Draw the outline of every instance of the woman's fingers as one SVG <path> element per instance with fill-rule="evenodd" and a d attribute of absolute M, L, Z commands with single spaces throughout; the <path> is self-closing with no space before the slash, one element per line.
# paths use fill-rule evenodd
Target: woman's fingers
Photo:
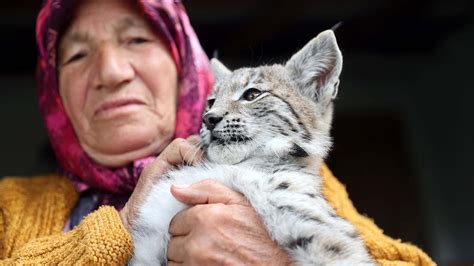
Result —
<path fill-rule="evenodd" d="M 213 180 L 207 180 L 182 188 L 173 188 L 174 193 L 181 198 L 185 198 L 187 203 L 198 204 L 176 214 L 170 224 L 171 240 L 168 247 L 168 260 L 186 265 L 290 265 L 288 254 L 277 245 L 270 236 L 255 210 L 242 195 Z"/>
<path fill-rule="evenodd" d="M 196 164 L 202 160 L 202 152 L 193 142 L 186 139 L 178 138 L 171 142 L 153 162 L 146 166 L 141 175 L 139 179 L 146 179 L 150 178 L 157 179 L 165 172 L 170 169 L 174 165 L 179 165 L 184 163 L 191 164 Z"/>
<path fill-rule="evenodd" d="M 197 143 L 194 136 L 187 139 L 178 138 L 172 141 L 163 151 L 156 159 L 161 159 L 167 162 L 172 165 L 178 165 L 183 163 L 194 164 L 202 160 L 202 151 L 197 147 Z"/>
<path fill-rule="evenodd" d="M 232 190 L 221 183 L 211 179 L 207 179 L 188 186 L 172 186 L 171 191 L 174 197 L 182 202 L 189 205 L 197 205 L 193 207 L 180 212 L 174 216 L 170 224 L 169 233 L 174 236 L 179 236 L 186 235 L 191 231 L 194 226 L 200 222 L 206 223 L 205 222 L 209 215 L 215 216 L 223 214 L 223 205 L 235 205 L 250 206 L 248 200 L 241 194 Z M 211 205 L 204 205 L 206 204 L 213 204 Z"/>
<path fill-rule="evenodd" d="M 231 189 L 219 182 L 212 179 L 207 179 L 195 183 L 188 186 L 179 186 L 173 185 L 171 188 L 171 192 L 175 198 L 184 203 L 189 205 L 206 204 L 222 203 L 223 204 L 235 204 L 248 206 L 250 205 L 246 198 L 241 194 Z"/>
<path fill-rule="evenodd" d="M 187 140 L 196 146 L 199 146 L 200 142 L 201 143 L 199 135 L 192 135 L 187 138 L 185 139 Z"/>
<path fill-rule="evenodd" d="M 168 244 L 168 250 L 167 257 L 168 261 L 171 261 L 175 263 L 182 263 L 185 259 L 185 257 L 187 253 L 185 249 L 182 247 L 185 247 L 186 237 L 182 236 L 179 236 L 171 238 Z"/>
<path fill-rule="evenodd" d="M 161 176 L 173 166 L 185 163 L 190 164 L 195 164 L 202 160 L 202 153 L 198 147 L 193 143 L 197 143 L 194 136 L 187 139 L 178 138 L 172 141 L 161 153 L 155 160 L 145 167 L 141 174 L 137 184 L 131 196 L 125 206 L 120 213 L 120 215 L 124 224 L 128 229 L 133 222 L 138 208 L 142 203 L 148 194 L 153 184 L 157 182 Z"/>
<path fill-rule="evenodd" d="M 198 205 L 181 211 L 175 215 L 170 223 L 169 228 L 169 233 L 174 237 L 180 236 L 184 236 L 190 233 L 193 227 L 200 223 L 205 223 L 206 219 L 207 219 L 206 215 L 208 215 L 207 205 Z"/>
<path fill-rule="evenodd" d="M 183 139 L 179 138 L 175 139 L 158 157 L 161 157 L 170 163 L 175 165 L 184 163 L 193 164 L 200 162 L 202 159 L 202 152 L 197 145 L 199 141 L 195 136 L 192 136 L 187 139 Z"/>

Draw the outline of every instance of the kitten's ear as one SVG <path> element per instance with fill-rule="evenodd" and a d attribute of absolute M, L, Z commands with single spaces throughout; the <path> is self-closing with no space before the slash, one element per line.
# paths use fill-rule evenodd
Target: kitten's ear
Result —
<path fill-rule="evenodd" d="M 307 44 L 302 49 L 292 56 L 285 66 L 290 75 L 298 84 L 303 93 L 318 102 L 326 102 L 330 101 L 336 97 L 338 90 L 339 78 L 342 68 L 342 55 L 337 44 L 336 38 L 332 30 L 326 30 L 313 39 Z"/>
<path fill-rule="evenodd" d="M 215 80 L 217 81 L 222 78 L 231 74 L 231 71 L 225 66 L 217 59 L 216 58 L 212 58 L 210 61 L 211 68 L 214 75 Z"/>

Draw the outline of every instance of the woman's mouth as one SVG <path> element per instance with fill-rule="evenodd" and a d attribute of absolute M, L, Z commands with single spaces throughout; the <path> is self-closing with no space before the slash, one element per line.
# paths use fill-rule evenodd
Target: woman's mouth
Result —
<path fill-rule="evenodd" d="M 146 104 L 142 101 L 137 99 L 119 99 L 121 100 L 117 100 L 107 101 L 99 105 L 99 107 L 95 110 L 94 115 L 94 116 L 98 116 L 103 115 L 106 113 L 110 113 L 112 111 L 116 111 L 116 110 L 135 105 L 142 105 Z"/>

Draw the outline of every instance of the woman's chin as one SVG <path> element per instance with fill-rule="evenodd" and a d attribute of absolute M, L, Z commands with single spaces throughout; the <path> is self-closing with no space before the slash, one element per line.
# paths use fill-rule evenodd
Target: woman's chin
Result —
<path fill-rule="evenodd" d="M 149 132 L 137 130 L 134 132 L 126 131 L 124 132 L 118 131 L 113 134 L 97 138 L 94 145 L 81 144 L 86 153 L 95 161 L 107 167 L 119 167 L 124 166 L 135 160 L 160 153 L 170 142 L 173 135 L 172 133 L 164 135 L 153 132 Z"/>

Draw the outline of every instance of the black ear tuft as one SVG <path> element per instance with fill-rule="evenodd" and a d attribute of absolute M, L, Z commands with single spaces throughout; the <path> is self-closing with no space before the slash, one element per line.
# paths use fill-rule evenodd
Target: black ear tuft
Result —
<path fill-rule="evenodd" d="M 216 48 L 213 52 L 213 54 L 212 58 L 218 59 L 219 55 L 219 53 L 217 49 Z"/>
<path fill-rule="evenodd" d="M 335 32 L 343 25 L 343 22 L 341 21 L 339 22 L 332 27 L 331 28 L 332 31 Z"/>

